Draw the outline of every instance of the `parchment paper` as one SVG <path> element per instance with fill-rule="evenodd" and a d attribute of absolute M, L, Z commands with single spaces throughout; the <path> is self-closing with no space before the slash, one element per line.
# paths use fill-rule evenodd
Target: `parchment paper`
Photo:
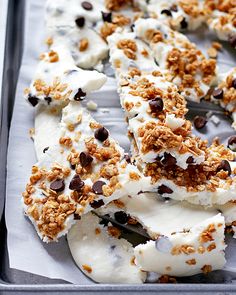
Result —
<path fill-rule="evenodd" d="M 25 101 L 23 97 L 23 89 L 29 85 L 33 74 L 38 61 L 38 55 L 46 49 L 43 44 L 44 36 L 44 6 L 45 0 L 29 0 L 27 4 L 24 49 L 24 55 L 18 85 L 9 141 L 8 162 L 7 193 L 6 206 L 5 213 L 8 237 L 7 238 L 10 266 L 12 268 L 36 274 L 50 278 L 55 278 L 78 284 L 92 284 L 94 283 L 81 273 L 74 263 L 69 251 L 65 237 L 61 239 L 58 243 L 45 244 L 40 241 L 33 227 L 26 217 L 23 215 L 21 203 L 21 193 L 23 192 L 31 170 L 31 167 L 36 161 L 33 143 L 29 136 L 29 128 L 34 126 L 34 110 Z M 95 101 L 99 107 L 98 111 L 93 113 L 94 117 L 105 126 L 109 129 L 113 137 L 127 150 L 129 149 L 129 142 L 126 135 L 127 128 L 116 91 L 116 84 L 114 78 L 109 78 L 105 86 L 98 93 L 94 93 L 88 97 Z M 221 119 L 219 126 L 209 122 L 207 126 L 207 134 L 201 134 L 201 136 L 212 138 L 217 135 L 221 135 L 222 140 L 226 140 L 228 136 L 235 133 L 230 127 L 230 123 Z M 225 50 L 219 55 L 220 70 L 224 71 L 235 65 L 235 52 L 229 50 Z M 198 44 L 204 51 L 211 46 L 205 28 L 196 34 L 191 34 L 190 38 Z M 227 248 L 227 258 L 231 257 L 227 265 L 228 270 L 233 271 L 236 266 L 236 252 L 234 255 L 232 249 L 236 246 L 236 241 L 231 241 L 231 246 Z"/>

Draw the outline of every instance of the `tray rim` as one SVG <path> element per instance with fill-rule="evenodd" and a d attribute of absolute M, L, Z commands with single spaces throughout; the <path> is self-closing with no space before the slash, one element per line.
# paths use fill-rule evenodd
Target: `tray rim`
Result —
<path fill-rule="evenodd" d="M 129 292 L 129 294 L 137 294 L 143 292 L 171 292 L 178 292 L 180 291 L 184 293 L 190 292 L 195 294 L 203 291 L 212 292 L 236 292 L 236 284 L 186 284 L 147 284 L 139 285 L 121 284 L 123 285 L 98 284 L 94 283 L 94 285 L 62 284 L 41 284 L 37 285 L 29 284 L 19 284 L 9 283 L 1 279 L 1 273 L 0 275 L 0 291 L 13 292 L 23 292 L 38 291 L 50 293 L 51 292 L 74 292 L 78 291 L 83 292 L 109 292 L 110 294 L 114 292 Z M 1 14 L 5 15 L 5 17 L 0 17 L 0 26 L 4 24 L 4 28 L 0 32 L 0 33 L 4 32 L 0 36 L 0 50 L 3 49 L 3 61 L 4 63 L 2 69 L 0 64 L 0 108 L 4 104 L 4 100 L 2 98 L 2 91 L 4 75 L 6 71 L 6 64 L 5 62 L 7 46 L 6 42 L 8 38 L 9 28 L 10 23 L 9 19 L 10 7 L 15 6 L 11 3 L 15 3 L 20 0 L 5 0 L 1 2 Z M 4 192 L 4 200 L 6 197 L 6 192 Z M 1 211 L 0 213 L 0 219 L 1 217 Z M 6 240 L 3 241 L 6 243 Z"/>

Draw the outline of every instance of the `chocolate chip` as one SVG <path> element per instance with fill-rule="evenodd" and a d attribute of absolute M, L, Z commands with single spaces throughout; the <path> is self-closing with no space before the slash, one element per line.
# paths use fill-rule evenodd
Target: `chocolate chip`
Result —
<path fill-rule="evenodd" d="M 92 163 L 93 159 L 93 157 L 88 154 L 90 153 L 85 152 L 81 152 L 79 157 L 80 159 L 80 163 L 82 167 L 86 167 Z"/>
<path fill-rule="evenodd" d="M 83 17 L 78 17 L 75 21 L 76 25 L 80 28 L 84 27 L 85 23 L 85 18 Z"/>
<path fill-rule="evenodd" d="M 100 141 L 102 142 L 106 140 L 108 138 L 109 134 L 106 128 L 104 127 L 100 127 L 102 128 L 97 129 L 94 134 L 95 138 Z"/>
<path fill-rule="evenodd" d="M 131 163 L 131 159 L 129 154 L 124 154 L 124 158 L 126 161 L 126 162 L 130 164 Z"/>
<path fill-rule="evenodd" d="M 102 10 L 101 14 L 102 12 L 102 17 L 104 22 L 108 22 L 111 23 L 112 21 L 112 13 L 110 12 L 103 12 Z"/>
<path fill-rule="evenodd" d="M 94 193 L 99 195 L 103 194 L 103 192 L 102 188 L 106 183 L 102 181 L 97 181 L 93 184 L 92 189 Z"/>
<path fill-rule="evenodd" d="M 80 220 L 81 218 L 81 216 L 79 214 L 75 213 L 74 216 L 74 220 Z"/>
<path fill-rule="evenodd" d="M 170 7 L 170 11 L 171 10 L 175 12 L 179 11 L 178 10 L 178 8 L 176 4 L 174 4 Z"/>
<path fill-rule="evenodd" d="M 194 163 L 194 158 L 191 156 L 189 156 L 186 161 L 187 164 L 191 164 Z"/>
<path fill-rule="evenodd" d="M 128 220 L 128 217 L 126 213 L 122 211 L 117 211 L 119 212 L 115 212 L 114 217 L 116 221 L 122 224 L 126 224 Z"/>
<path fill-rule="evenodd" d="M 74 99 L 74 100 L 78 101 L 83 100 L 83 99 L 86 95 L 86 93 L 81 90 L 83 89 L 79 88 L 77 93 L 75 94 Z"/>
<path fill-rule="evenodd" d="M 230 44 L 233 48 L 236 48 L 236 35 L 231 35 L 228 40 Z"/>
<path fill-rule="evenodd" d="M 158 98 L 154 99 L 150 101 L 149 100 L 149 105 L 152 112 L 155 113 L 160 113 L 163 109 L 164 106 L 163 101 L 161 98 Z"/>
<path fill-rule="evenodd" d="M 104 203 L 102 199 L 101 200 L 95 201 L 94 201 L 90 204 L 92 208 L 97 209 L 104 205 Z"/>
<path fill-rule="evenodd" d="M 71 181 L 69 185 L 69 189 L 71 190 L 80 191 L 84 185 L 84 183 L 81 179 L 80 176 L 76 174 Z"/>
<path fill-rule="evenodd" d="M 171 11 L 167 9 L 163 9 L 161 12 L 161 14 L 166 14 L 168 16 L 172 16 L 172 15 Z"/>
<path fill-rule="evenodd" d="M 116 247 L 116 245 L 112 245 L 111 247 L 110 245 L 110 248 L 113 252 Z"/>
<path fill-rule="evenodd" d="M 207 121 L 207 119 L 205 117 L 201 116 L 196 116 L 194 119 L 194 125 L 196 129 L 201 129 L 206 125 Z"/>
<path fill-rule="evenodd" d="M 130 26 L 131 32 L 135 32 L 134 31 L 135 24 L 133 24 Z"/>
<path fill-rule="evenodd" d="M 165 152 L 164 155 L 163 159 L 161 161 L 162 164 L 167 167 L 176 165 L 176 161 L 177 162 L 175 158 L 176 157 L 174 157 L 170 154 Z"/>
<path fill-rule="evenodd" d="M 232 146 L 230 145 L 235 145 L 236 143 L 236 136 L 231 136 L 228 140 L 228 147 Z"/>
<path fill-rule="evenodd" d="M 36 96 L 29 95 L 28 98 L 29 103 L 34 107 L 38 104 L 39 100 Z"/>
<path fill-rule="evenodd" d="M 185 18 L 184 17 L 180 23 L 181 27 L 181 29 L 187 29 L 188 25 L 188 24 Z"/>
<path fill-rule="evenodd" d="M 89 2 L 87 1 L 83 1 L 81 4 L 82 7 L 86 10 L 92 10 L 93 9 L 93 5 Z"/>
<path fill-rule="evenodd" d="M 215 99 L 222 99 L 223 97 L 223 93 L 224 95 L 223 89 L 217 88 L 215 89 L 214 90 L 212 94 Z"/>
<path fill-rule="evenodd" d="M 50 148 L 48 147 L 47 147 L 43 149 L 43 153 L 44 153 Z"/>
<path fill-rule="evenodd" d="M 218 166 L 216 171 L 219 172 L 221 170 L 227 171 L 229 176 L 231 173 L 231 168 L 229 162 L 226 160 L 222 160 L 219 166 Z"/>
<path fill-rule="evenodd" d="M 232 86 L 230 87 L 234 87 L 232 88 L 236 89 L 236 77 L 232 82 Z"/>
<path fill-rule="evenodd" d="M 49 106 L 52 101 L 52 98 L 50 97 L 45 97 L 44 100 L 47 101 L 47 102 Z"/>
<path fill-rule="evenodd" d="M 168 187 L 164 185 L 162 185 L 158 187 L 158 194 L 162 195 L 163 194 L 172 194 L 173 192 L 173 190 Z"/>
<path fill-rule="evenodd" d="M 75 164 L 70 164 L 71 169 L 74 170 L 75 170 L 76 166 Z"/>
<path fill-rule="evenodd" d="M 65 184 L 63 179 L 59 179 L 54 181 L 50 184 L 50 189 L 55 191 L 58 192 L 62 192 L 65 188 Z"/>
<path fill-rule="evenodd" d="M 104 225 L 104 227 L 108 225 L 109 221 L 110 220 L 103 219 L 102 218 L 99 222 L 100 225 Z M 104 217 L 110 218 L 110 215 L 109 214 L 105 214 Z"/>

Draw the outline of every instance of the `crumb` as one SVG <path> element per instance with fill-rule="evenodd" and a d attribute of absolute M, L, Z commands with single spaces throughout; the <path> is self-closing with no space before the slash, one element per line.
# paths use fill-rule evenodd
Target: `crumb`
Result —
<path fill-rule="evenodd" d="M 87 102 L 87 109 L 91 111 L 96 111 L 98 106 L 94 101 L 91 100 Z"/>

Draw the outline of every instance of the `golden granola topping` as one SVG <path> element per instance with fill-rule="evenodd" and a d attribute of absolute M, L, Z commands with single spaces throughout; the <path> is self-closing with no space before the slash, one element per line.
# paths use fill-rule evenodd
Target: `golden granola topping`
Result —
<path fill-rule="evenodd" d="M 85 264 L 81 266 L 83 267 L 83 269 L 89 273 L 93 272 L 92 271 L 92 268 L 89 266 Z"/>
<path fill-rule="evenodd" d="M 212 266 L 210 265 L 204 265 L 201 269 L 203 273 L 207 274 L 208 273 L 212 271 Z"/>
<path fill-rule="evenodd" d="M 52 50 L 48 53 L 49 59 L 49 60 L 51 63 L 58 62 L 59 61 L 59 57 L 58 53 Z"/>
<path fill-rule="evenodd" d="M 132 3 L 132 1 L 130 0 L 105 0 L 105 5 L 108 10 L 116 11 L 121 9 L 124 5 L 128 5 Z"/>
<path fill-rule="evenodd" d="M 123 39 L 119 41 L 118 40 L 117 46 L 118 48 L 123 50 L 125 55 L 130 59 L 131 59 L 135 60 L 136 58 L 137 45 L 136 45 L 135 41 L 134 41 L 130 39 Z"/>
<path fill-rule="evenodd" d="M 79 51 L 82 52 L 88 49 L 89 45 L 89 42 L 87 38 L 82 38 L 79 43 Z"/>
<path fill-rule="evenodd" d="M 205 151 L 206 158 L 204 162 L 198 165 L 189 165 L 187 169 L 183 169 L 177 166 L 163 168 L 162 164 L 158 162 L 147 164 L 145 170 L 145 176 L 151 176 L 153 184 L 154 183 L 161 179 L 165 178 L 174 182 L 178 186 L 185 187 L 187 191 L 192 192 L 205 191 L 203 190 L 214 192 L 217 188 L 221 187 L 227 190 L 232 183 L 236 183 L 236 179 L 229 176 L 227 172 L 222 170 L 218 171 L 218 168 L 221 163 L 222 159 L 233 160 L 235 155 L 231 152 L 222 145 L 217 144 L 215 141 L 208 149 L 206 145 L 200 146 L 201 150 Z"/>

